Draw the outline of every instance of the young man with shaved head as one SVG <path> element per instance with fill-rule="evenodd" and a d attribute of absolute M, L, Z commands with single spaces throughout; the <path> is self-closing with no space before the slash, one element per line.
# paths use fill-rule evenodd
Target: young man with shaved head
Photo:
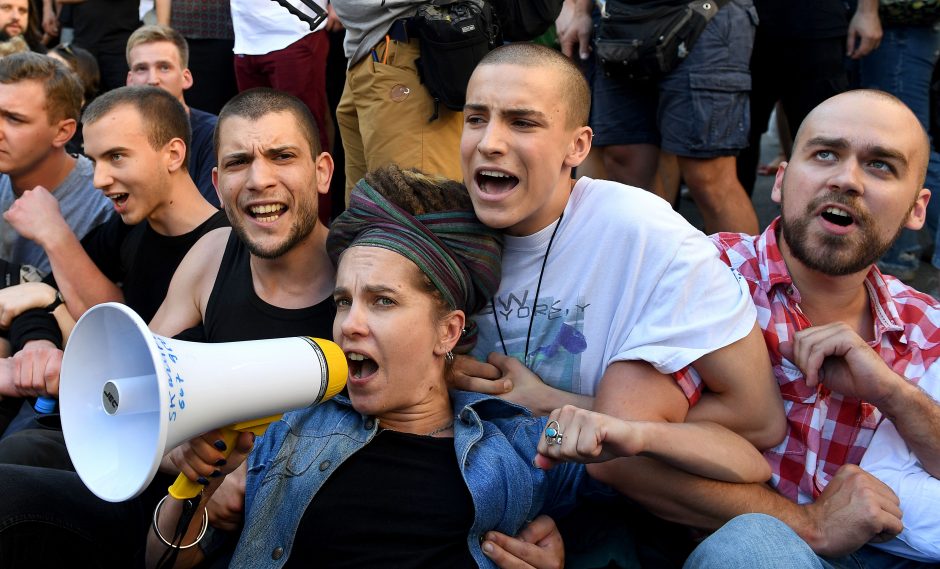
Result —
<path fill-rule="evenodd" d="M 461 149 L 465 182 L 479 217 L 486 225 L 503 230 L 506 238 L 502 283 L 491 305 L 475 317 L 481 331 L 476 355 L 491 363 L 463 361 L 461 380 L 469 387 L 505 392 L 504 396 L 543 414 L 568 402 L 588 409 L 600 401 L 604 383 L 647 383 L 643 415 L 681 421 L 688 413 L 722 423 L 766 446 L 779 442 L 784 419 L 774 420 L 778 403 L 750 298 L 735 275 L 722 264 L 707 238 L 674 213 L 666 202 L 641 190 L 602 180 L 571 179 L 571 172 L 590 151 L 591 131 L 585 124 L 591 95 L 579 70 L 565 56 L 532 44 L 512 44 L 491 52 L 476 69 L 469 84 Z M 748 373 L 734 369 L 748 361 Z M 537 375 L 522 373 L 523 363 Z"/>
<path fill-rule="evenodd" d="M 940 404 L 916 385 L 923 379 L 936 390 L 937 380 L 927 380 L 940 353 L 940 307 L 934 299 L 879 271 L 874 263 L 904 228 L 919 229 L 924 223 L 930 191 L 923 187 L 929 149 L 927 136 L 914 114 L 896 98 L 881 91 L 851 91 L 828 99 L 806 117 L 796 137 L 792 157 L 779 168 L 771 197 L 781 204 L 781 216 L 761 235 L 718 234 L 714 238 L 726 261 L 749 281 L 788 416 L 787 436 L 780 445 L 764 453 L 774 473 L 769 485 L 732 486 L 673 478 L 668 482 L 682 486 L 684 501 L 668 506 L 675 518 L 713 529 L 738 514 L 753 513 L 738 517 L 703 542 L 688 563 L 692 567 L 913 567 L 919 564 L 891 556 L 879 547 L 904 554 L 908 539 L 902 529 L 921 520 L 902 518 L 906 498 L 924 499 L 901 485 L 890 487 L 858 467 L 881 421 L 889 419 L 921 468 L 934 477 L 940 476 Z M 881 546 L 865 544 L 880 542 L 899 534 L 900 539 Z"/>
<path fill-rule="evenodd" d="M 591 150 L 592 131 L 587 125 L 590 91 L 578 67 L 556 51 L 530 44 L 511 44 L 491 51 L 475 70 L 468 86 L 461 151 L 464 180 L 480 220 L 505 232 L 502 282 L 490 305 L 474 317 L 481 332 L 474 359 L 458 360 L 456 382 L 461 388 L 499 394 L 544 415 L 567 403 L 632 420 L 713 422 L 740 434 L 762 449 L 779 443 L 785 419 L 746 284 L 722 263 L 709 240 L 672 210 L 668 203 L 643 190 L 612 182 L 570 176 Z M 634 457 L 625 461 L 638 478 L 645 474 L 648 459 Z"/>

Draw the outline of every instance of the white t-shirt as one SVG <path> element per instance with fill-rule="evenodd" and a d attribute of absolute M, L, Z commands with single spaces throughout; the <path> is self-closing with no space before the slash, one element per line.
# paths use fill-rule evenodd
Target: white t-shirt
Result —
<path fill-rule="evenodd" d="M 575 185 L 549 252 L 536 304 L 536 291 L 546 250 L 558 222 L 530 236 L 506 237 L 500 289 L 495 297 L 495 314 L 491 303 L 474 317 L 481 333 L 473 355 L 483 360 L 490 351 L 504 352 L 523 361 L 528 338 L 528 366 L 549 385 L 570 392 L 592 396 L 605 370 L 614 361 L 645 360 L 662 373 L 674 373 L 706 354 L 739 340 L 750 332 L 757 318 L 747 284 L 721 261 L 711 241 L 679 215 L 663 199 L 643 190 L 612 182 L 582 177 Z M 528 335 L 534 305 L 535 317 Z"/>
<path fill-rule="evenodd" d="M 292 14 L 285 8 L 273 0 L 231 0 L 231 10 L 235 39 L 233 53 L 244 55 L 263 55 L 286 48 L 308 34 L 312 33 L 308 25 Z M 291 4 L 305 11 L 310 11 L 296 0 L 291 0 Z M 325 10 L 328 0 L 315 0 L 315 3 Z M 325 26 L 325 20 L 316 30 L 322 30 Z"/>
<path fill-rule="evenodd" d="M 860 464 L 862 468 L 886 484 L 899 497 L 904 529 L 895 539 L 882 543 L 870 544 L 899 556 L 924 562 L 940 562 L 940 480 L 927 473 L 922 464 L 910 450 L 890 420 L 885 419 L 877 429 Z M 940 366 L 931 366 L 917 384 L 935 400 L 940 400 Z"/>

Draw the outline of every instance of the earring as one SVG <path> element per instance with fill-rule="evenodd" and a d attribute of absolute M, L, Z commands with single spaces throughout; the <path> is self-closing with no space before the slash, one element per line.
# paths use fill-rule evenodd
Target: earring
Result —
<path fill-rule="evenodd" d="M 448 351 L 445 355 L 445 363 L 448 365 L 452 365 L 454 361 L 455 357 L 454 353 L 452 351 Z"/>

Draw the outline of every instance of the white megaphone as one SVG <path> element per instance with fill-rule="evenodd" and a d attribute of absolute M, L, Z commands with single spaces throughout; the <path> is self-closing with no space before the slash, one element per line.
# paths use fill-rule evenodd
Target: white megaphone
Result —
<path fill-rule="evenodd" d="M 69 455 L 84 484 L 97 496 L 113 503 L 136 497 L 154 478 L 164 453 L 189 439 L 222 426 L 229 452 L 239 431 L 261 432 L 284 411 L 317 404 L 337 394 L 344 387 L 348 372 L 346 356 L 334 342 L 304 337 L 212 344 L 179 341 L 153 334 L 134 311 L 118 302 L 94 306 L 81 317 L 71 333 L 62 361 L 59 399 L 62 428 Z M 181 476 L 171 488 L 171 494 L 180 499 L 196 496 L 203 487 Z"/>

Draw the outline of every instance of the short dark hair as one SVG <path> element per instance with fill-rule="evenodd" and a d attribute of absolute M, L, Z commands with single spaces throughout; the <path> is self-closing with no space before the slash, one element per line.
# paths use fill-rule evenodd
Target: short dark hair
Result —
<path fill-rule="evenodd" d="M 49 125 L 63 119 L 78 119 L 81 111 L 82 99 L 82 87 L 76 75 L 63 64 L 47 56 L 31 52 L 22 52 L 0 58 L 0 84 L 11 84 L 29 80 L 39 81 L 43 84 Z"/>
<path fill-rule="evenodd" d="M 231 117 L 240 117 L 255 121 L 268 114 L 275 113 L 290 113 L 296 120 L 310 147 L 312 157 L 319 155 L 321 151 L 319 132 L 314 117 L 308 108 L 301 100 L 290 94 L 270 88 L 262 87 L 247 90 L 240 93 L 227 102 L 221 110 L 214 132 L 214 145 L 217 155 L 220 148 L 220 133 L 223 122 Z"/>
<path fill-rule="evenodd" d="M 65 43 L 57 45 L 51 49 L 49 53 L 53 53 L 66 61 L 73 72 L 77 75 L 83 86 L 84 103 L 88 104 L 97 96 L 100 85 L 100 70 L 95 57 L 89 51 L 74 44 Z"/>
<path fill-rule="evenodd" d="M 151 86 L 126 86 L 109 91 L 96 98 L 85 110 L 82 119 L 84 125 L 92 124 L 117 108 L 125 105 L 134 108 L 141 116 L 151 147 L 155 150 L 161 149 L 174 138 L 182 139 L 187 148 L 182 167 L 188 169 L 189 150 L 191 141 L 191 128 L 188 116 L 184 107 L 173 95 L 162 89 Z"/>
<path fill-rule="evenodd" d="M 539 44 L 523 42 L 516 42 L 501 46 L 491 51 L 479 62 L 478 66 L 504 64 L 535 68 L 546 67 L 558 70 L 562 75 L 562 83 L 559 87 L 559 92 L 565 100 L 570 125 L 575 127 L 588 126 L 589 115 L 591 104 L 591 92 L 583 73 L 573 61 L 556 50 Z"/>

